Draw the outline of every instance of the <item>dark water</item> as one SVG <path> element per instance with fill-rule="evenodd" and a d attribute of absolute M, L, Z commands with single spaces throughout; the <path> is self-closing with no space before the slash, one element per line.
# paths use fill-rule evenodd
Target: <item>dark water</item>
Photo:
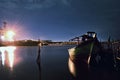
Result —
<path fill-rule="evenodd" d="M 42 48 L 41 46 L 41 51 L 40 55 L 39 56 L 38 50 L 39 50 L 38 47 L 4 47 L 0 47 L 0 80 L 119 80 L 120 73 L 118 71 L 116 74 L 116 72 L 105 69 L 95 69 L 95 67 L 92 71 L 87 69 L 86 66 L 84 66 L 80 64 L 73 63 L 69 58 L 69 55 L 67 49 L 73 47 L 71 46 L 43 46 Z M 38 55 L 39 57 L 39 59 L 37 61 Z M 81 67 L 82 66 L 84 67 Z"/>
<path fill-rule="evenodd" d="M 5 47 L 1 47 L 0 51 L 0 80 L 69 80 L 70 76 L 68 68 L 68 54 L 67 49 L 71 47 L 72 46 L 44 46 L 41 48 L 40 59 L 40 63 L 39 65 L 36 61 L 38 54 L 38 47 L 16 47 L 16 49 L 10 48 L 11 49 Z M 14 54 L 14 59 L 12 66 L 10 66 L 10 62 L 8 53 L 9 54 Z M 3 58 L 3 53 L 5 56 L 5 61 Z M 13 51 L 10 50 L 14 49 L 13 50 Z M 11 53 L 12 52 L 14 53 Z"/>

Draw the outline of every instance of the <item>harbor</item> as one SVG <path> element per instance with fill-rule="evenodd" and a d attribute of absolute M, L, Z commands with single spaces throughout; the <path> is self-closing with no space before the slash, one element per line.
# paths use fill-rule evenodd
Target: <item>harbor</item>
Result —
<path fill-rule="evenodd" d="M 42 46 L 41 49 L 40 56 L 39 53 L 39 47 L 35 46 L 31 47 L 27 47 L 23 46 L 14 48 L 2 47 L 0 49 L 0 53 L 2 48 L 2 50 L 7 50 L 7 52 L 1 51 L 5 53 L 1 53 L 0 56 L 0 64 L 1 70 L 0 75 L 1 75 L 0 79 L 5 80 L 13 79 L 14 80 L 21 80 L 19 79 L 26 80 L 26 79 L 33 80 L 64 80 L 85 80 L 118 80 L 120 79 L 119 75 L 120 71 L 119 70 L 115 70 L 109 69 L 109 66 L 104 65 L 101 67 L 96 67 L 88 68 L 88 64 L 82 63 L 76 63 L 70 60 L 69 55 L 67 49 L 68 49 L 74 46 L 73 45 L 69 46 L 65 45 L 67 46 Z M 9 52 L 9 49 L 13 50 L 14 57 L 10 59 L 10 60 L 14 62 L 11 62 L 9 60 L 9 58 L 8 54 L 12 54 L 10 50 Z M 5 58 L 3 60 L 1 54 L 4 54 L 5 56 Z M 37 58 L 39 61 L 36 62 Z M 12 66 L 10 66 L 10 64 L 11 63 Z M 40 58 L 37 57 L 39 56 Z"/>
<path fill-rule="evenodd" d="M 97 36 L 97 33 L 95 32 L 88 31 L 88 32 L 84 34 L 64 42 L 52 42 L 52 40 L 41 40 L 39 39 L 35 41 L 31 40 L 28 40 L 14 41 L 14 37 L 15 33 L 8 29 L 6 28 L 7 24 L 8 23 L 4 22 L 3 28 L 0 29 L 0 65 L 2 72 L 0 72 L 0 76 L 1 75 L 0 79 L 5 80 L 13 79 L 14 80 L 27 80 L 25 79 L 34 80 L 118 80 L 120 79 L 119 75 L 120 71 L 120 42 L 119 40 L 113 41 L 109 38 L 105 41 L 104 42 L 100 42 Z"/>
<path fill-rule="evenodd" d="M 120 80 L 120 22 L 120 0 L 0 0 L 0 80 Z"/>

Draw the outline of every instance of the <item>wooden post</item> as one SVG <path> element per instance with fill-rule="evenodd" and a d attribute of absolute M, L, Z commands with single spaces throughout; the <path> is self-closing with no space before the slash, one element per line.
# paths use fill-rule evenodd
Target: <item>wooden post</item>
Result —
<path fill-rule="evenodd" d="M 39 72 L 39 80 L 41 80 L 41 60 L 40 56 L 42 43 L 41 42 L 38 46 L 38 51 L 37 60 L 36 61 L 38 66 Z"/>

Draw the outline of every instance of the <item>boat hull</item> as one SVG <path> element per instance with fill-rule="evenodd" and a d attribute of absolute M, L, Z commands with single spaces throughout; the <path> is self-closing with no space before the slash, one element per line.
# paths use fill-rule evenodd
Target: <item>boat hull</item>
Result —
<path fill-rule="evenodd" d="M 88 63 L 88 61 L 92 51 L 94 43 L 92 42 L 90 43 L 88 43 L 88 44 L 76 47 L 75 47 L 68 49 L 70 59 L 73 61 L 83 61 Z"/>

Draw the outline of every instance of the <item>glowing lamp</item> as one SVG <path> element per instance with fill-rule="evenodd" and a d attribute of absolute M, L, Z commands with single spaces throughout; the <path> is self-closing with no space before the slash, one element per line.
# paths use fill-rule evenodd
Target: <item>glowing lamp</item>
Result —
<path fill-rule="evenodd" d="M 6 33 L 6 37 L 8 41 L 14 41 L 13 36 L 16 34 L 12 31 L 7 31 Z"/>

